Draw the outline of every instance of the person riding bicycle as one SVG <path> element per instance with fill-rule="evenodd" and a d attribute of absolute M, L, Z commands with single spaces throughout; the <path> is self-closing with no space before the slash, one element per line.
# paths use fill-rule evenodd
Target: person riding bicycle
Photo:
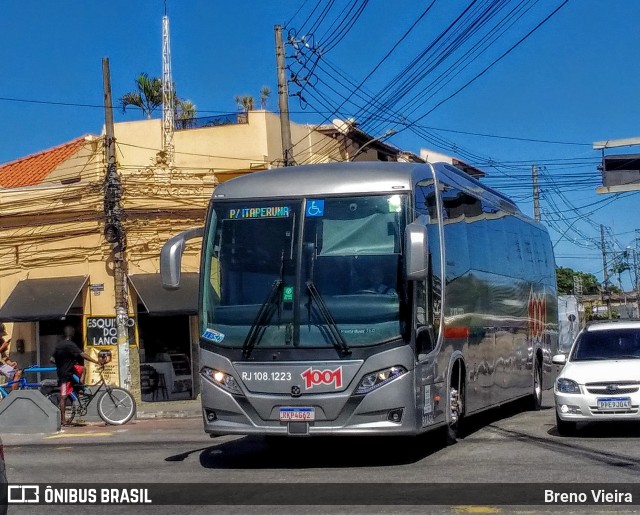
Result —
<path fill-rule="evenodd" d="M 58 382 L 60 389 L 60 410 L 62 418 L 62 426 L 71 425 L 65 418 L 65 409 L 67 396 L 73 391 L 74 375 L 77 375 L 82 381 L 84 370 L 81 360 L 88 360 L 102 367 L 101 362 L 93 358 L 81 350 L 72 339 L 75 333 L 74 327 L 69 326 L 64 327 L 64 338 L 57 343 L 51 360 L 55 364 L 58 377 Z"/>
<path fill-rule="evenodd" d="M 9 355 L 11 347 L 11 337 L 5 338 L 8 334 L 4 323 L 0 323 L 0 375 L 5 376 L 8 381 L 16 381 L 12 386 L 12 390 L 16 390 L 19 384 L 17 381 L 22 377 L 22 371 L 18 367 L 17 362 L 10 359 Z"/>

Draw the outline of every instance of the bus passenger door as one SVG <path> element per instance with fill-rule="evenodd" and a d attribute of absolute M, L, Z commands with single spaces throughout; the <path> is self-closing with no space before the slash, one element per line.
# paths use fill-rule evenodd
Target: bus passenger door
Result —
<path fill-rule="evenodd" d="M 415 330 L 416 376 L 416 385 L 419 390 L 418 421 L 420 427 L 425 427 L 435 422 L 435 408 L 433 402 L 433 396 L 437 393 L 433 390 L 436 379 L 436 360 L 433 354 L 437 341 L 434 333 L 433 316 L 433 311 L 429 309 L 428 281 L 416 281 L 414 289 L 415 311 L 415 320 L 414 324 Z"/>

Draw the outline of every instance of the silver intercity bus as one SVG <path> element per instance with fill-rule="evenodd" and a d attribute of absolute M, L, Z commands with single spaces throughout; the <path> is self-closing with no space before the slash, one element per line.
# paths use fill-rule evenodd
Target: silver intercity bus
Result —
<path fill-rule="evenodd" d="M 316 435 L 344 434 L 411 435 L 442 427 L 453 441 L 464 417 L 518 398 L 528 398 L 534 410 L 540 407 L 542 390 L 553 385 L 551 358 L 557 351 L 557 306 L 554 257 L 550 240 L 544 227 L 523 215 L 512 201 L 448 164 L 363 162 L 300 166 L 257 172 L 219 185 L 214 191 L 204 229 L 193 229 L 171 239 L 162 250 L 161 267 L 165 288 L 179 287 L 181 253 L 188 239 L 202 236 L 200 307 L 200 375 L 205 431 L 212 434 Z"/>

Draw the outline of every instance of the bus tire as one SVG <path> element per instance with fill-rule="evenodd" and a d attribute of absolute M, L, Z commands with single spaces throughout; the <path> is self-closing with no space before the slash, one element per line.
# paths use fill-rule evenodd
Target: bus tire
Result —
<path fill-rule="evenodd" d="M 531 410 L 535 411 L 539 411 L 542 406 L 543 382 L 543 372 L 542 361 L 540 357 L 536 357 L 533 369 L 533 384 L 532 386 L 533 390 L 529 402 Z"/>
<path fill-rule="evenodd" d="M 447 400 L 445 418 L 446 418 L 445 433 L 445 445 L 452 445 L 456 443 L 460 437 L 463 424 L 464 412 L 465 389 L 464 380 L 464 368 L 461 360 L 457 360 L 452 367 L 447 395 Z"/>

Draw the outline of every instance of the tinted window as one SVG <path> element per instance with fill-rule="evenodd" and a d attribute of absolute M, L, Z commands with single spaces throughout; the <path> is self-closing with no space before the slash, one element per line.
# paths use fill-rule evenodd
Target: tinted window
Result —
<path fill-rule="evenodd" d="M 575 345 L 570 358 L 573 361 L 581 361 L 615 359 L 640 359 L 640 329 L 616 329 L 614 330 L 604 330 L 587 332 L 583 332 L 579 337 Z"/>

